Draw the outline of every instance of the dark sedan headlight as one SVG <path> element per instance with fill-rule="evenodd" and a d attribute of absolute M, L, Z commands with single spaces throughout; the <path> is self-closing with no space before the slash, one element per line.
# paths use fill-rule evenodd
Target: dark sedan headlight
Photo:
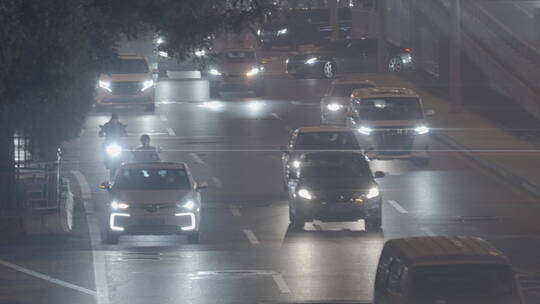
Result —
<path fill-rule="evenodd" d="M 312 58 L 308 58 L 307 61 L 306 59 L 304 63 L 308 65 L 311 65 L 318 61 L 318 57 L 310 57 Z"/>
<path fill-rule="evenodd" d="M 355 201 L 357 203 L 363 203 L 366 201 L 373 200 L 371 199 L 378 198 L 380 195 L 380 191 L 378 187 L 376 186 L 372 186 L 368 191 L 361 195 L 356 198 Z"/>
<path fill-rule="evenodd" d="M 300 197 L 307 200 L 311 200 L 315 198 L 314 197 L 307 189 L 300 189 L 297 194 Z"/>
<path fill-rule="evenodd" d="M 183 201 L 177 204 L 177 208 L 178 207 L 185 210 L 192 211 L 196 206 L 195 202 L 192 200 L 186 200 L 188 201 Z"/>
<path fill-rule="evenodd" d="M 344 108 L 344 105 L 338 103 L 332 102 L 334 103 L 330 103 L 327 105 L 327 109 L 330 111 L 335 112 L 340 110 Z"/>
<path fill-rule="evenodd" d="M 220 71 L 215 68 L 211 68 L 208 72 L 210 75 L 215 76 L 219 76 L 223 74 Z"/>

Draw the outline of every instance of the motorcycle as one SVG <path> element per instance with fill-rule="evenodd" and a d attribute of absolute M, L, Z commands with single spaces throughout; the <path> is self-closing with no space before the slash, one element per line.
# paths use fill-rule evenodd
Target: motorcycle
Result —
<path fill-rule="evenodd" d="M 122 125 L 123 129 L 121 134 L 108 134 L 103 130 L 105 126 L 100 125 L 101 130 L 99 134 L 101 137 L 105 137 L 103 146 L 104 156 L 104 163 L 107 170 L 109 170 L 109 176 L 110 180 L 113 180 L 119 167 L 121 166 L 123 158 L 123 149 L 121 141 L 121 137 L 127 136 L 127 133 L 125 129 L 128 125 Z"/>

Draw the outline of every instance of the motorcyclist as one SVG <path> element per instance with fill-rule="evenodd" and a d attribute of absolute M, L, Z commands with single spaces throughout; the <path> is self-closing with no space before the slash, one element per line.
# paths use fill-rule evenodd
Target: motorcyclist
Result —
<path fill-rule="evenodd" d="M 160 161 L 159 153 L 159 149 L 150 145 L 150 136 L 144 133 L 140 138 L 141 145 L 134 150 L 133 153 L 134 157 L 134 161 L 139 162 L 156 162 Z"/>
<path fill-rule="evenodd" d="M 99 132 L 99 137 L 113 138 L 117 138 L 127 136 L 126 127 L 127 125 L 122 124 L 119 120 L 119 116 L 117 113 L 113 113 L 111 116 L 110 120 L 108 122 L 101 126 L 100 125 L 101 129 Z"/>

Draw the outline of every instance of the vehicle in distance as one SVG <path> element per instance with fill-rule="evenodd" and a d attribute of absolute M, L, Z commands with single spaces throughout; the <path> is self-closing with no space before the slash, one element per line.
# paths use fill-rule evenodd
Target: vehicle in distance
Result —
<path fill-rule="evenodd" d="M 303 127 L 298 129 L 293 132 L 290 140 L 287 146 L 281 148 L 282 152 L 282 163 L 284 182 L 284 188 L 287 189 L 286 182 L 291 168 L 298 167 L 299 163 L 298 157 L 303 153 L 308 152 L 330 150 L 360 151 L 361 147 L 353 130 L 342 127 L 334 126 L 314 126 L 312 127 Z"/>
<path fill-rule="evenodd" d="M 147 61 L 144 57 L 136 55 L 120 55 L 118 60 L 108 70 L 108 71 L 100 76 L 97 86 L 96 102 L 95 106 L 97 111 L 103 111 L 105 107 L 120 106 L 143 106 L 148 111 L 154 112 L 155 108 L 155 94 L 154 90 L 155 84 Z"/>
<path fill-rule="evenodd" d="M 289 213 L 291 225 L 295 229 L 303 229 L 305 223 L 315 220 L 328 221 L 357 221 L 364 218 L 366 230 L 380 229 L 382 222 L 381 206 L 382 202 L 380 190 L 375 180 L 366 157 L 361 152 L 327 152 L 314 152 L 302 154 L 299 160 L 300 164 L 292 170 L 288 177 Z M 385 173 L 375 172 L 375 178 L 383 177 Z"/>
<path fill-rule="evenodd" d="M 197 243 L 199 239 L 200 216 L 201 200 L 200 190 L 207 187 L 206 183 L 200 183 L 195 182 L 187 165 L 182 163 L 152 162 L 154 163 L 134 163 L 122 165 L 117 174 L 112 184 L 108 182 L 103 183 L 100 188 L 108 190 L 109 196 L 108 226 L 106 232 L 106 242 L 113 244 L 118 243 L 119 237 L 125 234 L 148 234 L 152 235 L 169 234 L 183 234 L 187 235 L 189 243 Z"/>
<path fill-rule="evenodd" d="M 478 304 L 482 303 L 505 304 L 515 304 L 522 303 L 522 293 L 517 281 L 516 276 L 507 258 L 498 250 L 482 239 L 473 237 L 413 237 L 390 240 L 386 242 L 382 251 L 376 273 L 374 296 L 374 304 L 438 303 Z"/>
<path fill-rule="evenodd" d="M 253 91 L 256 96 L 262 96 L 264 92 L 264 76 L 262 63 L 260 63 L 254 50 L 246 48 L 247 49 L 226 49 L 216 54 L 213 59 L 214 62 L 205 73 L 205 77 L 209 78 L 210 84 L 210 91 L 212 96 L 215 97 L 221 92 L 248 91 Z"/>
<path fill-rule="evenodd" d="M 331 83 L 326 92 L 321 99 L 321 122 L 324 124 L 332 123 L 343 124 L 345 123 L 347 109 L 353 90 L 360 88 L 372 88 L 376 86 L 374 82 L 369 80 L 349 79 L 335 79 Z"/>
<path fill-rule="evenodd" d="M 377 39 L 373 38 L 365 38 L 363 39 L 349 39 L 334 41 L 320 48 L 319 51 L 303 53 L 290 57 L 286 61 L 286 67 L 287 73 L 295 77 L 300 78 L 311 76 L 321 76 L 327 78 L 334 78 L 339 73 L 362 72 L 371 72 L 376 71 L 377 63 L 377 50 L 378 46 Z M 389 42 L 388 49 L 387 67 L 389 72 L 400 72 L 406 69 L 412 69 L 414 65 L 413 55 L 411 49 L 399 47 Z"/>
<path fill-rule="evenodd" d="M 415 92 L 409 89 L 381 87 L 377 88 L 358 89 L 353 92 L 347 115 L 347 127 L 356 130 L 360 144 L 368 157 L 374 159 L 404 159 L 411 160 L 419 167 L 426 167 L 429 163 L 429 136 L 430 130 L 426 124 L 424 111 L 421 99 Z M 433 111 L 425 111 L 427 115 L 432 115 Z"/>

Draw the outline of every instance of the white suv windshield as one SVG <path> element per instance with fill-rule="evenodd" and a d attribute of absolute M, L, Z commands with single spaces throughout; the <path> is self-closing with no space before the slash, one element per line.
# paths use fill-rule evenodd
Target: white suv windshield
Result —
<path fill-rule="evenodd" d="M 184 169 L 122 169 L 118 175 L 115 184 L 115 188 L 119 190 L 181 190 L 190 188 L 190 182 L 186 172 Z"/>
<path fill-rule="evenodd" d="M 360 119 L 365 120 L 420 120 L 424 118 L 422 108 L 419 99 L 414 97 L 385 97 L 381 98 L 362 99 L 357 106 L 360 115 Z"/>

